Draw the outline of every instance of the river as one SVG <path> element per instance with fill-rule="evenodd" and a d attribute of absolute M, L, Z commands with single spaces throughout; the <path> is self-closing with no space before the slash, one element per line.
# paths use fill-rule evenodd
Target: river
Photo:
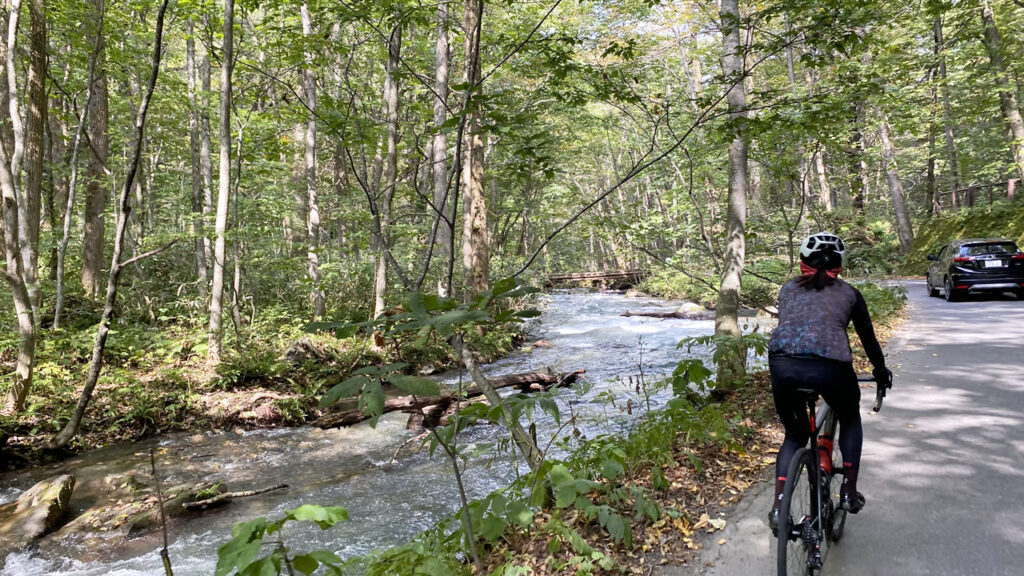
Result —
<path fill-rule="evenodd" d="M 315 527 L 287 526 L 284 541 L 296 552 L 328 548 L 346 559 L 403 542 L 455 511 L 459 500 L 447 459 L 406 448 L 398 458 L 392 457 L 415 433 L 405 429 L 406 415 L 395 413 L 381 418 L 375 429 L 366 424 L 328 431 L 309 427 L 250 431 L 224 431 L 170 435 L 93 451 L 54 465 L 0 476 L 0 502 L 11 500 L 38 480 L 69 471 L 78 478 L 72 510 L 85 508 L 91 495 L 107 488 L 105 479 L 131 473 L 144 483 L 150 480 L 149 450 L 156 448 L 163 485 L 206 479 L 225 481 L 231 491 L 250 490 L 286 482 L 290 488 L 243 500 L 169 524 L 170 554 L 176 576 L 212 575 L 218 546 L 228 539 L 233 524 L 261 516 L 278 519 L 286 510 L 304 503 L 342 506 L 348 510 L 349 520 L 323 532 Z M 639 418 L 646 400 L 629 381 L 643 372 L 648 383 L 669 374 L 685 353 L 675 348 L 681 338 L 711 334 L 714 322 L 620 316 L 624 310 L 672 310 L 678 303 L 614 293 L 560 292 L 543 296 L 545 310 L 531 330 L 531 341 L 544 340 L 550 345 L 534 346 L 484 367 L 488 376 L 549 368 L 558 371 L 587 369 L 588 389 L 564 389 L 557 394 L 562 411 L 578 415 L 581 429 L 586 436 L 621 431 Z M 112 537 L 99 543 L 45 538 L 37 550 L 11 554 L 0 574 L 7 576 L 137 576 L 159 574 L 163 571 L 158 551 L 163 537 L 155 533 L 133 538 Z M 517 472 L 506 454 L 492 453 L 470 461 L 464 476 L 470 498 L 480 497 L 511 482 Z M 485 445 L 498 439 L 501 431 L 489 426 L 475 426 L 461 436 L 462 445 Z M 538 437 L 550 438 L 557 428 L 551 418 L 539 417 Z M 652 407 L 664 404 L 665 392 L 652 397 Z M 630 399 L 635 408 L 629 415 L 622 409 Z M 614 395 L 615 406 L 604 400 Z"/>

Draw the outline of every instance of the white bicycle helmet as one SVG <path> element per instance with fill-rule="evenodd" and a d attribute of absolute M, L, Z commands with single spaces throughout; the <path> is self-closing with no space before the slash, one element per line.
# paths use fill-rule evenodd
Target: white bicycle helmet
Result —
<path fill-rule="evenodd" d="M 842 266 L 845 253 L 845 245 L 842 239 L 835 235 L 828 232 L 820 232 L 807 236 L 801 244 L 800 253 L 801 261 L 810 266 L 817 268 L 833 268 Z"/>

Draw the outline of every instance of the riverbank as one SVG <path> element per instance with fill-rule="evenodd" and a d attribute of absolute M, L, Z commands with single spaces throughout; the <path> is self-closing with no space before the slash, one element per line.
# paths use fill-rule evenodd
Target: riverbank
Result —
<path fill-rule="evenodd" d="M 160 332 L 141 325 L 123 325 L 110 340 L 105 368 L 78 434 L 66 450 L 48 451 L 44 446 L 72 412 L 88 367 L 89 330 L 69 331 L 40 343 L 36 381 L 26 410 L 18 415 L 0 417 L 0 473 L 59 461 L 68 457 L 107 446 L 181 432 L 205 432 L 221 430 L 254 430 L 308 424 L 325 414 L 317 405 L 323 392 L 359 368 L 398 362 L 409 363 L 409 372 L 424 375 L 446 371 L 455 365 L 454 355 L 442 341 L 415 342 L 414 335 L 377 340 L 367 333 L 341 339 L 329 334 L 308 334 L 301 323 L 293 322 L 259 334 L 250 334 L 242 352 L 228 355 L 216 370 L 207 366 L 202 351 L 203 331 L 198 327 L 169 326 Z M 482 334 L 471 335 L 471 345 L 485 363 L 517 351 L 526 336 L 524 325 L 508 323 Z"/>

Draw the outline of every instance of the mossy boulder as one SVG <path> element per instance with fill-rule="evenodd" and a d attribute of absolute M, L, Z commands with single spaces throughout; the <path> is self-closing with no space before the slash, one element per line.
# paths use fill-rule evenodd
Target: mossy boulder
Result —
<path fill-rule="evenodd" d="M 66 474 L 38 483 L 22 494 L 15 501 L 0 505 L 0 563 L 9 553 L 22 549 L 33 541 L 56 528 L 67 511 L 69 502 L 75 485 L 75 476 Z"/>

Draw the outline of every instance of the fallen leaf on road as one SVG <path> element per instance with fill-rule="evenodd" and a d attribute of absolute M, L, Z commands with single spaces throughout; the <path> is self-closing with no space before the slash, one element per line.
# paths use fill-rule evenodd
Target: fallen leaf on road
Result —
<path fill-rule="evenodd" d="M 727 540 L 723 538 L 724 539 L 720 539 L 718 542 L 719 545 L 724 545 L 727 541 Z"/>

